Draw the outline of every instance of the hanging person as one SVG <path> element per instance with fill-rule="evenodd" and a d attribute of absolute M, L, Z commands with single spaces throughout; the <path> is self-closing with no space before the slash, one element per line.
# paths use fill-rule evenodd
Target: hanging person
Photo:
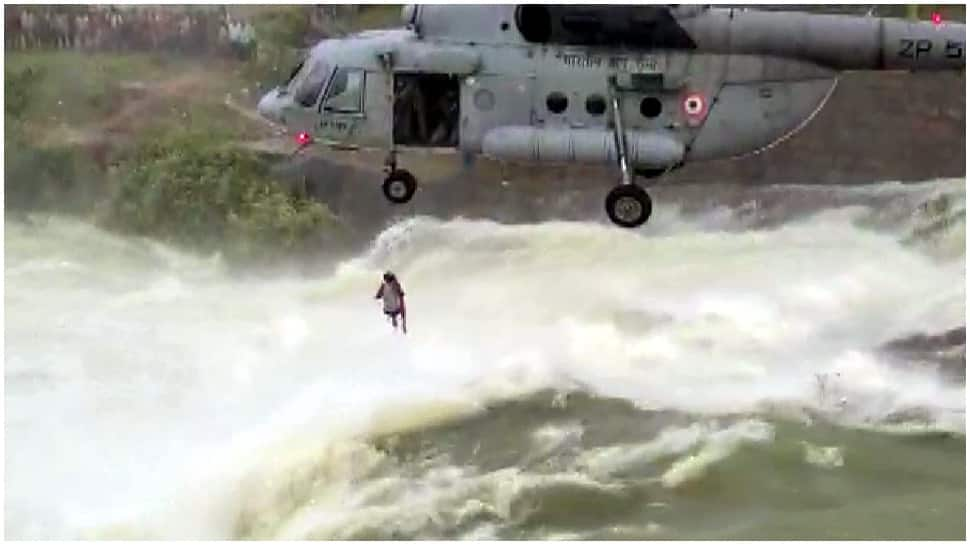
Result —
<path fill-rule="evenodd" d="M 395 276 L 391 271 L 386 271 L 383 276 L 383 281 L 377 292 L 375 299 L 383 299 L 383 309 L 384 313 L 391 321 L 393 327 L 397 330 L 399 316 L 401 319 L 402 329 L 403 333 L 407 334 L 406 315 L 406 309 L 403 289 Z"/>

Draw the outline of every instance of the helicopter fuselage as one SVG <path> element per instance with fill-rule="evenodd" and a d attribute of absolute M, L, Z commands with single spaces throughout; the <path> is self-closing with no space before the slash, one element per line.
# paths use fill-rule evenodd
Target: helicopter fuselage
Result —
<path fill-rule="evenodd" d="M 393 169 L 399 152 L 419 148 L 456 151 L 470 157 L 481 154 L 501 160 L 552 163 L 601 163 L 618 165 L 625 185 L 631 185 L 636 175 L 653 176 L 689 162 L 739 156 L 764 150 L 797 132 L 824 106 L 843 70 L 963 70 L 965 33 L 964 24 L 917 22 L 878 18 L 722 9 L 647 7 L 461 6 L 423 5 L 404 9 L 408 28 L 366 32 L 343 39 L 326 40 L 314 47 L 288 84 L 263 96 L 258 111 L 304 139 L 346 148 L 386 148 Z M 640 201 L 640 217 L 626 223 L 642 225 L 651 203 Z"/>

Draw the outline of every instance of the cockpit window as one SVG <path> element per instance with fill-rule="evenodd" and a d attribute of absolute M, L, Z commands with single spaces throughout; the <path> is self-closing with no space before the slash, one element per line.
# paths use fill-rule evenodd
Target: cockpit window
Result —
<path fill-rule="evenodd" d="M 292 93 L 296 102 L 305 107 L 313 107 L 316 103 L 326 83 L 327 77 L 329 73 L 329 69 L 323 62 L 314 62 L 309 59 L 297 67 L 287 87 L 288 91 Z"/>
<path fill-rule="evenodd" d="M 299 63 L 291 72 L 286 81 L 286 85 L 290 84 L 301 70 L 305 64 L 305 60 Z"/>
<path fill-rule="evenodd" d="M 359 113 L 363 111 L 363 104 L 365 73 L 362 69 L 352 68 L 337 68 L 323 103 L 323 111 L 342 113 Z"/>

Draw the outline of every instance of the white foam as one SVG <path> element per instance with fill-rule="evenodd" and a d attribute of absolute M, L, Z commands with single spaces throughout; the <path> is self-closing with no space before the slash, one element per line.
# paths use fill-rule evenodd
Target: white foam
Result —
<path fill-rule="evenodd" d="M 711 466 L 727 458 L 739 449 L 745 443 L 757 443 L 770 442 L 773 438 L 774 431 L 772 426 L 760 421 L 749 420 L 733 424 L 724 429 L 716 431 L 705 437 L 703 445 L 698 452 L 690 454 L 678 459 L 661 475 L 660 480 L 663 486 L 669 488 L 675 488 L 701 477 L 706 473 Z"/>
<path fill-rule="evenodd" d="M 842 449 L 837 446 L 821 446 L 802 441 L 804 449 L 804 457 L 807 464 L 827 469 L 839 468 L 844 466 L 844 459 Z"/>
<path fill-rule="evenodd" d="M 873 348 L 906 333 L 942 331 L 965 321 L 965 265 L 927 256 L 892 234 L 858 227 L 854 214 L 825 212 L 767 231 L 718 232 L 708 228 L 680 229 L 673 223 L 647 235 L 579 222 L 507 227 L 482 221 L 413 219 L 389 227 L 367 253 L 342 265 L 332 277 L 245 281 L 225 277 L 217 260 L 193 259 L 165 247 L 114 237 L 89 227 L 53 221 L 50 228 L 9 231 L 8 267 L 21 272 L 25 263 L 72 263 L 71 267 L 43 267 L 43 278 L 21 273 L 6 276 L 7 533 L 16 538 L 93 535 L 232 537 L 244 485 L 274 462 L 265 455 L 278 449 L 309 452 L 337 442 L 355 440 L 383 427 L 418 427 L 472 413 L 494 402 L 549 388 L 563 390 L 582 385 L 598 394 L 626 398 L 642 406 L 718 415 L 757 412 L 772 404 L 818 407 L 817 374 L 839 372 L 846 422 L 856 423 L 918 406 L 942 427 L 963 431 L 964 386 L 946 383 L 923 369 L 891 370 Z M 382 270 L 395 269 L 408 294 L 409 336 L 393 335 L 372 298 Z M 670 467 L 667 482 L 685 483 L 725 452 L 701 449 L 707 457 Z M 643 446 L 642 459 L 701 443 L 661 436 L 672 444 Z M 636 461 L 590 459 L 590 468 L 606 475 Z M 567 429 L 537 435 L 555 449 L 576 439 Z M 324 524 L 291 522 L 287 536 Z M 365 520 L 367 511 L 339 514 L 342 520 Z"/>

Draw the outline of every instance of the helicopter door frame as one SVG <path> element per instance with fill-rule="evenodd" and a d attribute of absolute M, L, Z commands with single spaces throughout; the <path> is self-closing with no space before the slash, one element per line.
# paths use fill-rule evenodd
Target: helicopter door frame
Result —
<path fill-rule="evenodd" d="M 391 141 L 393 148 L 411 148 L 452 151 L 459 149 L 461 142 L 461 98 L 462 78 L 454 74 L 408 70 L 391 72 Z M 403 128 L 400 122 L 405 119 L 410 126 Z M 412 104 L 403 104 L 400 100 L 412 100 Z M 410 96 L 402 98 L 408 92 Z"/>

